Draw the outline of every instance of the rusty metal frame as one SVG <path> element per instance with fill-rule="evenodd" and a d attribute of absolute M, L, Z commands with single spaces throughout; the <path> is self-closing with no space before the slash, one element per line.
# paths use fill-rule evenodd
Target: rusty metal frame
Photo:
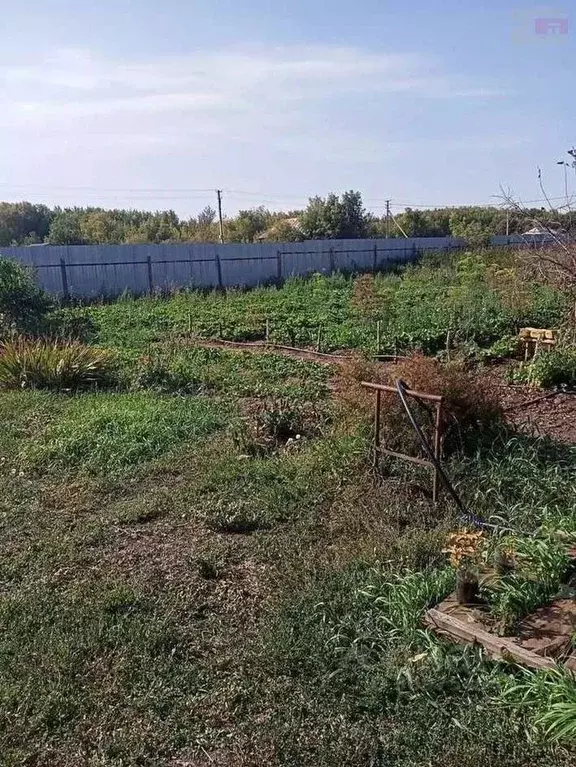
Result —
<path fill-rule="evenodd" d="M 383 454 L 429 468 L 432 473 L 432 499 L 434 504 L 438 500 L 440 485 L 440 477 L 437 465 L 430 460 L 391 450 L 382 445 L 381 436 L 381 424 L 382 392 L 397 394 L 397 389 L 393 386 L 371 383 L 362 381 L 360 385 L 375 392 L 374 433 L 374 465 L 377 469 L 379 457 Z M 405 395 L 414 399 L 432 403 L 435 409 L 433 445 L 434 456 L 437 462 L 441 462 L 443 420 L 442 416 L 443 396 L 424 393 L 413 390 L 406 390 Z"/>

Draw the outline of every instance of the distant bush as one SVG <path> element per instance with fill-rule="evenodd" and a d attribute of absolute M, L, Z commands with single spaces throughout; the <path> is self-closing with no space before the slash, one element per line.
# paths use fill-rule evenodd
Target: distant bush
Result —
<path fill-rule="evenodd" d="M 35 283 L 30 270 L 15 261 L 0 257 L 0 335 L 5 336 L 13 332 L 25 332 L 30 333 L 38 331 L 45 316 L 51 305 L 49 298 Z"/>
<path fill-rule="evenodd" d="M 40 388 L 58 390 L 67 390 L 83 388 L 93 385 L 110 383 L 113 378 L 113 354 L 107 350 L 86 346 L 74 341 L 63 342 L 20 338 L 15 341 L 0 344 L 0 386 L 7 388 Z"/>

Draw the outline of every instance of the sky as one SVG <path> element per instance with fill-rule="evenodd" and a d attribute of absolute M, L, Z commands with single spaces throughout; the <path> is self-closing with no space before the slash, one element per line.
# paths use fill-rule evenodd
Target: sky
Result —
<path fill-rule="evenodd" d="M 380 215 L 388 198 L 395 212 L 409 206 L 498 203 L 502 187 L 524 202 L 543 198 L 536 175 L 540 166 L 546 194 L 556 198 L 565 194 L 564 168 L 556 164 L 576 142 L 576 104 L 573 97 L 576 62 L 576 0 L 550 6 L 502 0 L 410 0 L 403 2 L 384 0 L 136 0 L 22 0 L 18 3 L 3 1 L 3 40 L 0 52 L 0 200 L 43 202 L 50 205 L 91 205 L 175 210 L 182 216 L 194 215 L 216 199 L 215 189 L 222 189 L 225 215 L 262 204 L 271 209 L 300 209 L 311 196 L 354 189 L 361 191 L 367 208 Z M 570 192 L 576 192 L 576 169 L 566 169 Z M 561 19 L 557 33 L 549 19 Z"/>

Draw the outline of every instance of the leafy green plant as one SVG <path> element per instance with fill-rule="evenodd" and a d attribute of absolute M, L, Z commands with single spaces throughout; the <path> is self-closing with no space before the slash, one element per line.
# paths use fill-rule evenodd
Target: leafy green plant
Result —
<path fill-rule="evenodd" d="M 505 336 L 515 334 L 520 326 L 532 324 L 541 327 L 557 326 L 566 312 L 566 298 L 560 291 L 544 286 L 533 280 L 523 280 L 522 301 L 509 302 L 509 291 L 501 291 L 490 267 L 498 257 L 490 251 L 450 257 L 445 255 L 403 268 L 397 272 L 354 278 L 338 274 L 330 276 L 315 275 L 307 279 L 290 277 L 281 287 L 263 287 L 248 291 L 230 290 L 223 293 L 182 292 L 167 299 L 152 297 L 125 300 L 111 304 L 66 310 L 77 315 L 89 315 L 96 327 L 98 342 L 108 346 L 129 346 L 142 349 L 149 343 L 169 338 L 172 334 L 189 334 L 238 341 L 264 337 L 267 321 L 270 342 L 315 348 L 320 330 L 322 352 L 354 347 L 373 355 L 376 343 L 376 321 L 381 323 L 381 352 L 421 350 L 430 355 L 445 349 L 448 331 L 453 345 L 473 342 L 482 348 Z"/>
<path fill-rule="evenodd" d="M 38 331 L 47 312 L 51 306 L 51 302 L 48 297 L 36 284 L 30 270 L 13 260 L 0 257 L 0 337 L 13 332 L 34 332 Z"/>
<path fill-rule="evenodd" d="M 479 351 L 478 355 L 481 360 L 488 361 L 506 359 L 514 358 L 518 353 L 519 349 L 519 341 L 517 336 L 510 335 L 506 335 L 496 341 L 487 348 Z"/>
<path fill-rule="evenodd" d="M 563 385 L 571 387 L 576 386 L 576 347 L 565 347 L 537 354 L 533 361 L 522 366 L 516 373 L 515 379 L 544 388 Z"/>
<path fill-rule="evenodd" d="M 503 690 L 503 700 L 508 704 L 528 710 L 532 716 L 534 725 L 549 739 L 566 742 L 576 742 L 576 682 L 571 674 L 559 668 L 543 671 L 531 671 L 525 670 L 519 680 L 508 681 Z"/>
<path fill-rule="evenodd" d="M 49 340 L 21 338 L 13 342 L 0 343 L 0 386 L 7 388 L 41 388 L 57 390 L 70 390 L 111 383 L 114 379 L 114 355 L 109 351 L 95 347 L 87 346 L 75 341 L 62 342 Z"/>
<path fill-rule="evenodd" d="M 489 581 L 481 587 L 482 596 L 486 599 L 490 607 L 491 614 L 498 622 L 501 633 L 509 633 L 518 621 L 538 607 L 552 599 L 558 592 L 569 565 L 569 560 L 565 544 L 556 539 L 548 539 L 509 537 L 503 545 L 513 552 L 514 568 L 497 578 Z"/>

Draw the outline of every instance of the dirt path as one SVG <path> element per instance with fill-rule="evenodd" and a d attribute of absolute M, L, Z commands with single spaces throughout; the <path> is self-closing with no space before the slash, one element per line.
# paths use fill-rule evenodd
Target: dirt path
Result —
<path fill-rule="evenodd" d="M 495 388 L 505 413 L 506 420 L 516 426 L 567 444 L 576 444 L 576 394 L 541 390 L 523 385 L 511 385 L 506 382 L 506 366 L 489 369 L 485 374 Z"/>
<path fill-rule="evenodd" d="M 301 360 L 318 362 L 322 364 L 338 364 L 350 358 L 350 355 L 344 355 L 328 354 L 315 351 L 282 345 L 266 343 L 265 341 L 243 342 L 226 341 L 213 339 L 209 340 L 201 339 L 195 339 L 192 344 L 198 346 L 205 348 L 228 349 L 239 351 L 245 351 L 257 353 L 273 352 Z"/>

